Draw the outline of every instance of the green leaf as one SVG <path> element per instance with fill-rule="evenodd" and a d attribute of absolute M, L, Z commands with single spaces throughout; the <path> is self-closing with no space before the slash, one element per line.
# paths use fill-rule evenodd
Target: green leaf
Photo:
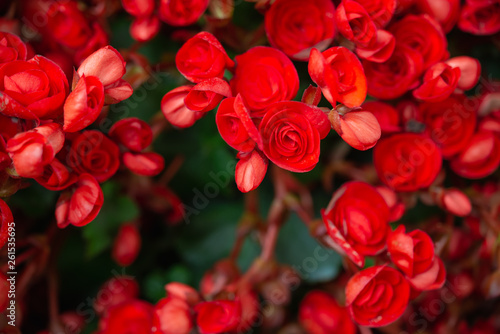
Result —
<path fill-rule="evenodd" d="M 131 221 L 137 218 L 139 214 L 139 210 L 136 204 L 130 198 L 119 193 L 120 189 L 118 184 L 113 182 L 107 182 L 102 185 L 102 189 L 104 194 L 104 203 L 102 208 L 96 219 L 82 228 L 84 238 L 86 242 L 86 257 L 92 258 L 111 246 L 118 229 L 124 222 Z"/>
<path fill-rule="evenodd" d="M 206 270 L 210 269 L 217 261 L 228 257 L 235 241 L 236 228 L 243 211 L 242 200 L 230 201 L 212 200 L 208 199 L 206 207 L 200 208 L 198 214 L 193 214 L 190 218 L 189 223 L 182 230 L 175 240 L 176 249 L 193 274 L 193 281 L 198 282 Z M 251 262 L 260 253 L 260 249 L 250 239 L 244 243 L 238 263 L 242 269 L 247 268 Z"/>
<path fill-rule="evenodd" d="M 278 239 L 276 250 L 276 256 L 278 261 L 289 265 L 306 281 L 310 283 L 329 281 L 337 276 L 341 262 L 341 257 L 334 250 L 325 248 L 316 241 L 310 234 L 306 226 L 302 223 L 297 215 L 292 214 L 281 230 Z"/>

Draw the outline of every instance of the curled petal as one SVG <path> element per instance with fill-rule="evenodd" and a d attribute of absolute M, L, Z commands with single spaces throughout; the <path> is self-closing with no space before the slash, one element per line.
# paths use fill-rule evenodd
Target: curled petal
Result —
<path fill-rule="evenodd" d="M 75 226 L 83 226 L 91 222 L 98 215 L 103 203 L 103 193 L 97 181 L 92 175 L 84 173 L 80 175 L 78 180 L 73 187 L 73 190 L 68 190 L 61 194 L 57 202 L 55 214 L 56 216 L 58 227 L 63 228 L 71 224 Z"/>
<path fill-rule="evenodd" d="M 420 274 L 407 279 L 413 287 L 418 290 L 424 290 L 424 291 L 437 289 L 441 288 L 444 284 L 446 276 L 446 272 L 442 261 L 439 257 L 435 256 L 431 266 L 428 270 Z"/>
<path fill-rule="evenodd" d="M 111 104 L 115 104 L 129 98 L 133 94 L 133 90 L 130 84 L 126 80 L 120 79 L 114 83 L 105 87 L 104 90 L 105 98 L 104 103 L 107 105 Z"/>
<path fill-rule="evenodd" d="M 228 98 L 222 101 L 218 109 L 216 116 L 216 122 L 219 133 L 226 143 L 235 149 L 241 152 L 249 152 L 253 150 L 258 140 L 260 147 L 262 147 L 262 137 L 252 119 L 247 108 L 242 101 L 240 95 L 236 98 Z"/>
<path fill-rule="evenodd" d="M 454 91 L 458 84 L 459 79 L 461 75 L 460 69 L 457 67 L 452 67 L 443 62 L 439 62 L 429 67 L 424 76 L 422 85 L 413 91 L 414 98 L 429 102 L 440 102 L 446 100 Z"/>
<path fill-rule="evenodd" d="M 391 56 L 395 48 L 396 42 L 394 36 L 390 32 L 380 29 L 378 29 L 375 38 L 373 38 L 369 45 L 365 47 L 359 46 L 356 48 L 356 52 L 359 57 L 375 63 L 382 63 L 388 60 Z"/>
<path fill-rule="evenodd" d="M 215 77 L 203 81 L 193 87 L 184 100 L 186 107 L 195 112 L 207 112 L 215 108 L 224 97 L 231 97 L 231 90 L 229 84 L 225 80 Z"/>
<path fill-rule="evenodd" d="M 51 163 L 44 168 L 43 174 L 35 179 L 39 184 L 48 189 L 53 191 L 57 191 L 62 190 L 67 188 L 76 182 L 78 178 L 75 174 L 69 172 L 68 168 L 55 158 Z"/>
<path fill-rule="evenodd" d="M 263 147 L 263 141 L 261 135 L 258 130 L 254 123 L 250 117 L 250 111 L 246 106 L 240 94 L 238 94 L 234 101 L 234 109 L 236 114 L 240 119 L 244 127 L 249 135 L 255 142 L 261 151 Z"/>
<path fill-rule="evenodd" d="M 65 132 L 75 132 L 83 129 L 93 123 L 99 115 L 102 109 L 104 102 L 104 88 L 100 80 L 96 77 L 83 75 L 78 82 L 75 88 L 68 97 L 64 105 L 64 124 L 63 128 Z"/>
<path fill-rule="evenodd" d="M 182 128 L 186 128 L 192 126 L 196 121 L 202 117 L 205 113 L 198 112 L 190 110 L 186 107 L 184 102 L 186 97 L 189 93 L 193 86 L 191 85 L 187 85 L 176 88 L 166 94 L 165 94 L 161 102 L 161 109 L 163 114 L 168 121 L 173 125 Z"/>

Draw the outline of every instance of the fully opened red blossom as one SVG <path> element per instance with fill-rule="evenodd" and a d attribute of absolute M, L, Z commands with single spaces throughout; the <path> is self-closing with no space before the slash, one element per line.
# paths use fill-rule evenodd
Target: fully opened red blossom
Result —
<path fill-rule="evenodd" d="M 497 301 L 500 295 L 499 247 L 500 189 L 500 85 L 498 69 L 500 6 L 499 0 L 178 0 L 16 0 L 0 4 L 0 257 L 0 333 L 188 334 L 293 333 L 299 334 L 356 333 L 498 333 L 500 329 Z"/>

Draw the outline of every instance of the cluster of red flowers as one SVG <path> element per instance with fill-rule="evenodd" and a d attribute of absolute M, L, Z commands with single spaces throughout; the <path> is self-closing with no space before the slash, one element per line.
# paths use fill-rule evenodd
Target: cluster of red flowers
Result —
<path fill-rule="evenodd" d="M 101 48 L 85 58 L 73 75 L 71 91 L 64 73 L 56 63 L 43 56 L 37 55 L 27 60 L 27 47 L 16 35 L 6 32 L 1 32 L 6 56 L 0 66 L 2 115 L 2 128 L 0 134 L 0 152 L 2 159 L 2 182 L 14 185 L 3 191 L 16 192 L 20 184 L 9 179 L 31 178 L 49 190 L 63 191 L 58 201 L 55 213 L 59 227 L 65 227 L 70 224 L 77 226 L 86 225 L 96 217 L 103 203 L 103 196 L 99 184 L 106 181 L 116 173 L 122 160 L 124 165 L 137 174 L 151 176 L 156 175 L 165 167 L 162 156 L 151 152 L 141 153 L 152 141 L 152 131 L 148 124 L 138 119 L 123 119 L 112 126 L 109 132 L 110 138 L 98 130 L 82 131 L 97 120 L 104 106 L 117 103 L 131 96 L 133 88 L 122 78 L 126 70 L 124 61 L 119 52 L 110 46 Z"/>
<path fill-rule="evenodd" d="M 59 227 L 86 225 L 96 217 L 103 203 L 103 195 L 99 184 L 108 180 L 119 170 L 121 163 L 137 175 L 154 176 L 161 172 L 164 166 L 163 157 L 155 153 L 143 151 L 152 143 L 152 129 L 146 122 L 135 118 L 122 119 L 111 127 L 107 137 L 102 130 L 84 130 L 93 124 L 102 129 L 106 128 L 99 120 L 100 114 L 110 106 L 131 97 L 132 87 L 123 77 L 126 72 L 126 64 L 121 54 L 111 46 L 101 45 L 108 40 L 98 24 L 89 22 L 75 2 L 51 2 L 48 8 L 41 8 L 38 1 L 29 1 L 24 11 L 28 25 L 48 40 L 43 43 L 45 56 L 34 55 L 34 45 L 25 44 L 15 33 L 18 29 L 14 24 L 9 31 L 0 32 L 0 113 L 0 177 L 3 197 L 8 197 L 24 186 L 23 179 L 32 179 L 49 190 L 62 192 L 56 206 L 55 215 Z M 2 224 L 1 246 L 6 242 L 6 224 Z M 5 204 L 1 211 L 4 216 L 9 214 Z M 44 24 L 40 24 L 40 15 L 44 15 Z M 78 66 L 76 70 L 66 71 L 74 65 Z M 92 25 L 94 34 L 90 35 Z"/>
<path fill-rule="evenodd" d="M 442 158 L 449 160 L 452 171 L 465 178 L 476 179 L 491 175 L 500 165 L 499 133 L 494 108 L 485 105 L 489 92 L 470 98 L 463 92 L 475 87 L 482 72 L 479 60 L 467 56 L 449 57 L 446 35 L 458 22 L 459 29 L 476 34 L 491 34 L 500 30 L 498 1 L 469 1 L 461 8 L 459 1 L 417 1 L 416 7 L 409 1 L 341 1 L 337 7 L 329 0 L 300 1 L 278 0 L 258 3 L 265 11 L 265 29 L 271 47 L 256 46 L 231 60 L 216 37 L 207 32 L 201 32 L 187 41 L 177 54 L 176 65 L 183 76 L 195 84 L 178 87 L 164 96 L 161 109 L 168 121 L 179 127 L 189 127 L 220 103 L 216 117 L 219 133 L 227 144 L 238 151 L 235 179 L 239 189 L 245 193 L 257 188 L 264 178 L 269 162 L 292 172 L 308 172 L 319 162 L 320 144 L 332 128 L 353 148 L 364 150 L 374 147 L 373 160 L 379 179 L 385 186 L 375 188 L 366 182 L 348 182 L 336 191 L 322 218 L 326 228 L 316 234 L 324 244 L 347 256 L 354 264 L 363 268 L 366 256 L 377 256 L 386 250 L 398 271 L 385 264 L 361 270 L 350 279 L 346 286 L 346 307 L 353 320 L 362 326 L 379 327 L 392 323 L 404 313 L 409 301 L 424 291 L 442 288 L 446 275 L 443 262 L 435 252 L 433 241 L 427 233 L 416 228 L 407 234 L 402 224 L 392 233 L 389 223 L 401 219 L 406 206 L 398 200 L 398 194 L 429 189 L 429 202 L 438 205 L 456 216 L 468 216 L 471 212 L 470 200 L 459 189 L 443 189 Z M 317 87 L 311 86 L 304 91 L 301 102 L 291 101 L 298 92 L 299 78 L 294 65 L 289 58 L 308 62 L 309 75 Z M 318 293 L 309 295 L 301 314 L 305 326 L 312 334 L 333 331 L 308 319 L 307 312 L 316 299 L 329 298 Z M 323 95 L 334 109 L 317 107 Z M 330 47 L 336 36 L 340 46 Z M 378 100 L 365 101 L 367 94 Z M 400 98 L 397 103 L 381 102 Z M 318 304 L 336 303 L 326 300 Z"/>
<path fill-rule="evenodd" d="M 103 285 L 92 308 L 99 316 L 98 333 L 189 334 L 196 328 L 199 333 L 244 333 L 254 326 L 277 328 L 285 322 L 285 307 L 291 303 L 291 292 L 302 280 L 292 268 L 276 262 L 273 255 L 278 233 L 289 212 L 296 212 L 319 243 L 342 254 L 345 273 L 338 278 L 336 295 L 316 289 L 307 293 L 300 303 L 296 325 L 283 330 L 283 334 L 298 330 L 313 334 L 356 333 L 359 327 L 381 327 L 400 322 L 397 329 L 418 332 L 409 310 L 426 304 L 448 282 L 462 282 L 453 297 L 463 299 L 473 294 L 475 278 L 487 275 L 482 293 L 487 298 L 499 297 L 499 273 L 483 266 L 474 273 L 451 263 L 465 254 L 474 242 L 479 257 L 492 261 L 499 225 L 498 183 L 467 183 L 494 175 L 500 165 L 500 86 L 495 84 L 479 85 L 482 69 L 479 60 L 466 55 L 450 56 L 446 34 L 455 28 L 474 35 L 492 35 L 500 32 L 500 1 L 496 0 L 320 0 L 249 0 L 264 15 L 261 33 L 232 59 L 223 45 L 223 35 L 234 9 L 234 0 L 121 0 L 122 8 L 133 17 L 129 34 L 142 44 L 158 35 L 162 22 L 177 28 L 193 25 L 202 17 L 210 23 L 210 32 L 177 31 L 176 38 L 185 41 L 175 56 L 175 67 L 188 82 L 164 94 L 160 108 L 167 121 L 176 128 L 188 128 L 217 107 L 215 122 L 220 136 L 236 153 L 235 181 L 238 189 L 245 194 L 257 189 L 271 168 L 276 193 L 264 227 L 250 195 L 232 254 L 203 275 L 199 291 L 178 282 L 166 284 L 166 296 L 153 304 L 140 299 L 138 282 L 128 277 L 116 277 Z M 107 107 L 128 99 L 136 86 L 122 54 L 110 46 L 103 22 L 112 1 L 91 1 L 83 7 L 75 1 L 25 1 L 24 24 L 38 39 L 24 43 L 16 25 L 0 24 L 0 37 L 0 197 L 11 197 L 30 179 L 48 189 L 61 192 L 54 211 L 58 228 L 87 225 L 98 216 L 104 201 L 101 185 L 122 169 L 147 178 L 158 175 L 165 167 L 164 158 L 150 149 L 156 133 L 146 121 L 130 117 L 105 126 Z M 315 221 L 310 192 L 287 172 L 308 173 L 320 163 L 320 147 L 324 147 L 331 128 L 344 140 L 343 149 L 373 150 L 373 169 L 361 174 L 357 166 L 332 163 L 332 173 L 344 174 L 349 180 L 334 192 L 329 204 Z M 166 186 L 149 184 L 135 201 L 167 216 L 173 223 L 182 220 L 183 208 L 178 198 Z M 112 257 L 121 267 L 133 264 L 143 243 L 137 226 L 133 223 L 122 225 L 113 245 Z M 419 200 L 429 207 L 436 206 L 448 217 L 446 225 L 430 220 L 420 226 L 395 225 Z M 245 274 L 234 264 L 243 240 L 252 230 L 259 234 L 262 252 Z M 7 241 L 12 214 L 6 202 L 0 199 L 0 249 Z M 460 323 L 461 333 L 494 333 L 500 326 L 487 321 L 474 324 Z M 127 61 L 145 62 L 135 50 L 123 52 Z M 432 329 L 443 334 L 448 327 L 442 318 Z M 6 277 L 0 271 L 0 293 L 7 291 Z M 275 307 L 268 312 L 261 306 L 260 297 Z M 71 314 L 68 319 L 83 326 L 80 315 Z M 300 77 L 297 68 L 304 65 L 309 77 Z M 0 312 L 6 309 L 8 300 L 0 296 Z M 453 226 L 457 216 L 464 224 Z M 258 41 L 266 37 L 269 46 Z"/>

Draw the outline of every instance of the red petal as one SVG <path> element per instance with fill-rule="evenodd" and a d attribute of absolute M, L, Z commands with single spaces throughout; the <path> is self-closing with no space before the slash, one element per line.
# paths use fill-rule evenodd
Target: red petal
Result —
<path fill-rule="evenodd" d="M 248 192 L 257 188 L 260 184 L 264 178 L 267 170 L 268 164 L 268 160 L 262 153 L 257 150 L 253 150 L 252 152 L 244 155 L 240 154 L 238 155 L 241 159 L 236 166 L 235 178 L 237 186 L 240 191 L 244 193 Z"/>
<path fill-rule="evenodd" d="M 126 80 L 120 79 L 110 86 L 104 88 L 105 99 L 104 101 L 106 105 L 115 104 L 124 100 L 128 98 L 133 94 L 133 90 L 130 84 Z"/>
<path fill-rule="evenodd" d="M 98 77 L 104 86 L 111 84 L 119 80 L 125 73 L 125 62 L 119 51 L 108 45 L 96 51 L 84 60 L 78 69 L 78 73 L 81 77 L 84 73 L 87 76 L 94 76 Z"/>
<path fill-rule="evenodd" d="M 204 113 L 192 111 L 185 106 L 184 100 L 193 86 L 189 85 L 185 85 L 177 88 L 167 93 L 163 98 L 161 102 L 161 106 L 162 112 L 167 120 L 173 125 L 182 128 L 186 128 L 191 126 L 199 119 L 204 115 Z"/>
<path fill-rule="evenodd" d="M 133 172 L 140 175 L 149 176 L 154 176 L 159 174 L 163 170 L 164 166 L 164 158 L 160 155 L 156 153 L 152 152 L 142 153 L 135 153 L 127 152 L 123 154 L 123 161 L 127 168 L 128 168 Z"/>
<path fill-rule="evenodd" d="M 320 101 L 322 96 L 321 92 L 321 88 L 310 85 L 304 92 L 302 97 L 301 102 L 315 106 L 317 106 L 318 105 Z"/>
<path fill-rule="evenodd" d="M 235 112 L 238 116 L 249 135 L 257 144 L 258 147 L 261 151 L 263 148 L 263 142 L 262 137 L 260 133 L 254 123 L 250 117 L 250 110 L 246 107 L 240 94 L 238 94 L 234 102 L 234 108 Z"/>
<path fill-rule="evenodd" d="M 474 87 L 477 83 L 481 74 L 481 67 L 480 63 L 477 59 L 466 56 L 459 56 L 447 60 L 446 63 L 452 67 L 458 67 L 461 73 L 460 78 L 458 81 L 458 85 L 457 87 L 464 90 L 468 90 Z"/>

